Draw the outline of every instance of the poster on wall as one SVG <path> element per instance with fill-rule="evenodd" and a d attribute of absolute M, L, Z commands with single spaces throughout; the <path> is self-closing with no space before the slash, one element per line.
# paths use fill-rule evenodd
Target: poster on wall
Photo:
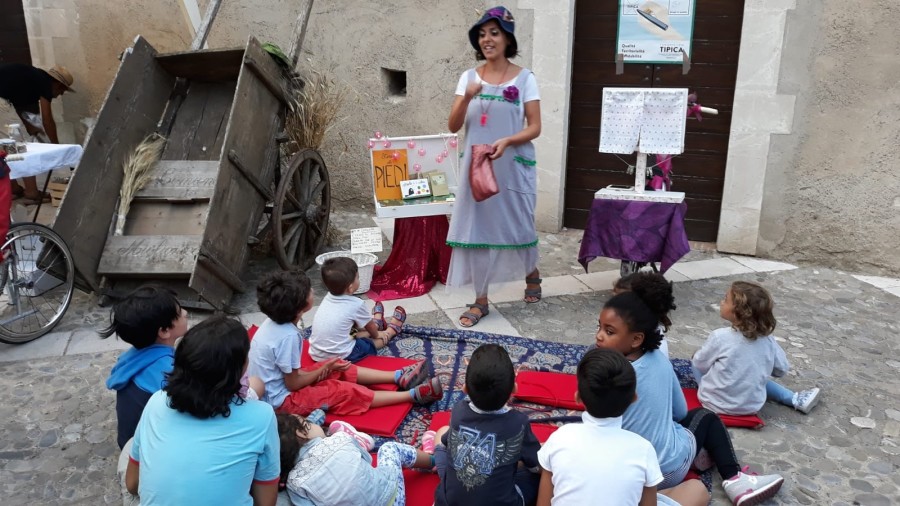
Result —
<path fill-rule="evenodd" d="M 617 37 L 617 53 L 622 54 L 625 63 L 666 63 L 679 64 L 683 62 L 682 51 L 690 57 L 695 7 L 696 0 L 620 0 Z"/>

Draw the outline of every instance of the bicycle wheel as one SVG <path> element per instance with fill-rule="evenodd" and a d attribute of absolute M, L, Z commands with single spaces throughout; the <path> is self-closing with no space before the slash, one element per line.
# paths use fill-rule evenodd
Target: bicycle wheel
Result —
<path fill-rule="evenodd" d="M 61 237 L 49 227 L 32 223 L 12 224 L 0 251 L 3 257 L 0 270 L 0 288 L 4 289 L 0 297 L 0 343 L 19 344 L 31 341 L 47 333 L 61 320 L 71 301 L 74 290 L 74 266 L 71 252 Z"/>

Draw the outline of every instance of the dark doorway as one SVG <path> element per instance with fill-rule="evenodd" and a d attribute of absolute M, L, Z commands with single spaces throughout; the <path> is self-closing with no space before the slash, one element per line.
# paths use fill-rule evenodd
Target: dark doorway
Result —
<path fill-rule="evenodd" d="M 0 63 L 15 63 L 32 64 L 23 7 L 23 2 L 19 0 L 1 0 L 0 8 L 4 12 L 0 16 Z"/>
<path fill-rule="evenodd" d="M 689 239 L 714 243 L 717 237 L 739 51 L 744 0 L 697 0 L 693 39 L 693 54 L 689 73 L 684 76 L 680 65 L 625 64 L 623 74 L 616 75 L 615 60 L 618 1 L 581 1 L 576 3 L 569 129 L 567 153 L 564 226 L 571 228 L 584 228 L 595 191 L 610 184 L 633 184 L 633 177 L 626 173 L 626 164 L 634 164 L 636 157 L 598 153 L 602 93 L 603 87 L 685 87 L 698 94 L 700 104 L 720 110 L 717 117 L 704 117 L 703 121 L 688 119 L 684 153 L 674 158 L 673 191 L 685 192 L 688 209 L 685 225 Z"/>

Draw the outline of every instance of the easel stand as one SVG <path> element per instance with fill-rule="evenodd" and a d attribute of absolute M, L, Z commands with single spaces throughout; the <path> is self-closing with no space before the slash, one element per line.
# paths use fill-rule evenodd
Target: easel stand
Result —
<path fill-rule="evenodd" d="M 647 154 L 639 151 L 638 150 L 637 155 L 635 171 L 635 177 L 634 192 L 638 194 L 642 194 L 645 192 L 646 182 L 647 158 Z"/>

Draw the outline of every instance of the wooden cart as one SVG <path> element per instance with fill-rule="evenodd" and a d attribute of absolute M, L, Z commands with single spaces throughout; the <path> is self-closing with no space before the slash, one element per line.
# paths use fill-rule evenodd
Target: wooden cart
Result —
<path fill-rule="evenodd" d="M 272 238 L 273 252 L 282 267 L 309 267 L 325 240 L 330 212 L 330 181 L 324 162 L 316 150 L 303 150 L 284 158 L 276 138 L 283 128 L 285 109 L 289 101 L 281 68 L 252 36 L 244 48 L 159 54 L 140 36 L 125 55 L 58 213 L 54 228 L 71 247 L 80 283 L 98 294 L 109 285 L 165 280 L 179 289 L 182 298 L 222 310 L 235 292 L 246 290 L 241 275 L 255 238 L 263 229 Z M 137 194 L 131 205 L 123 235 L 112 234 L 125 159 L 144 138 L 170 122 L 168 141 L 149 184 Z M 263 228 L 263 216 L 270 218 Z"/>

